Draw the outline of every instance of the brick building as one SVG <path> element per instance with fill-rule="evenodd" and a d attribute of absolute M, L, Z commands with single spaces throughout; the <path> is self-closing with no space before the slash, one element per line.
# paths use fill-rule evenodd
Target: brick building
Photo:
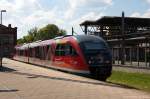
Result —
<path fill-rule="evenodd" d="M 11 57 L 13 55 L 14 49 L 15 44 L 16 46 L 17 38 L 17 27 L 12 28 L 10 23 L 8 26 L 8 27 L 1 24 L 0 25 L 0 56 L 5 57 Z"/>

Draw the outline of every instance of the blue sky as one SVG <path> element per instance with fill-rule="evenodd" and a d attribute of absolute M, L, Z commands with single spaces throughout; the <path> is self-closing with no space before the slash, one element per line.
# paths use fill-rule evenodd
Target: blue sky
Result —
<path fill-rule="evenodd" d="M 121 12 L 123 11 L 125 12 L 125 16 L 142 17 L 146 17 L 150 18 L 150 0 L 0 0 L 0 9 L 5 9 L 8 11 L 5 13 L 3 13 L 3 24 L 7 26 L 10 22 L 11 23 L 13 27 L 18 27 L 18 33 L 17 37 L 20 38 L 27 34 L 28 30 L 34 27 L 36 27 L 40 28 L 46 25 L 46 24 L 50 24 L 52 23 L 57 25 L 61 28 L 67 30 L 68 34 L 71 34 L 71 27 L 73 26 L 75 30 L 78 34 L 83 34 L 79 25 L 82 22 L 86 20 L 95 20 L 102 17 L 103 16 L 121 16 Z"/>

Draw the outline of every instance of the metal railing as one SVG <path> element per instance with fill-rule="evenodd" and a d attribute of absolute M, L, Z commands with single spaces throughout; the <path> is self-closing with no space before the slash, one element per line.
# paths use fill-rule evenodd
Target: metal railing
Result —
<path fill-rule="evenodd" d="M 150 70 L 150 47 L 148 46 L 146 47 L 129 47 L 127 48 L 126 46 L 125 50 L 125 53 L 123 57 L 124 57 L 125 63 L 122 65 L 121 63 L 121 59 L 122 59 L 121 55 L 122 51 L 121 53 L 121 49 L 120 47 L 116 48 L 112 48 L 112 63 L 115 65 L 124 66 L 134 67 L 141 68 L 149 68 Z"/>

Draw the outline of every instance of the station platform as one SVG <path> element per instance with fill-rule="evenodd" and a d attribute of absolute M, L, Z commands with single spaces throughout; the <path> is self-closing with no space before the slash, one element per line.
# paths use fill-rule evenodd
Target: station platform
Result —
<path fill-rule="evenodd" d="M 4 58 L 3 61 L 3 68 L 1 68 L 0 73 L 0 99 L 150 99 L 150 94 L 136 89 L 130 88 L 123 86 L 107 82 L 103 82 L 86 77 L 81 76 L 58 71 L 37 66 L 20 62 Z"/>

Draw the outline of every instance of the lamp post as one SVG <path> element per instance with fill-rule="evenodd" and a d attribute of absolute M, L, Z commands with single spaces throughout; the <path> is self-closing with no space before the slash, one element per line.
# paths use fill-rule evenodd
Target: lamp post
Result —
<path fill-rule="evenodd" d="M 7 11 L 5 10 L 1 10 L 1 26 L 2 24 L 2 13 Z"/>

